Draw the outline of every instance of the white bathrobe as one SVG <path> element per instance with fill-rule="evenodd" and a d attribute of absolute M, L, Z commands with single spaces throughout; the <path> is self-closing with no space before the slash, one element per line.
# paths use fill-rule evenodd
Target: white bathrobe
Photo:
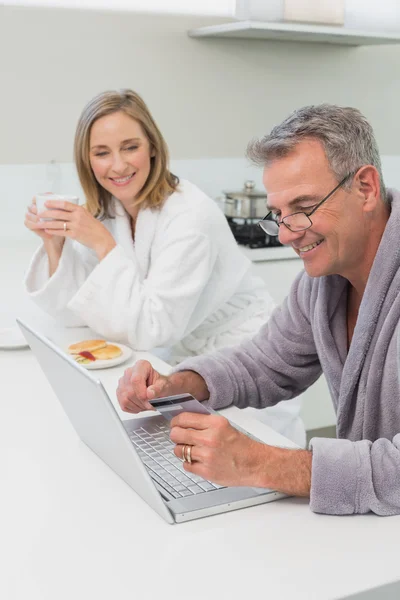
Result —
<path fill-rule="evenodd" d="M 102 221 L 118 244 L 100 263 L 93 251 L 79 243 L 66 239 L 58 268 L 50 279 L 47 255 L 43 246 L 38 249 L 31 262 L 25 281 L 28 293 L 39 306 L 65 326 L 87 325 L 105 338 L 127 344 L 138 350 L 155 352 L 173 365 L 188 357 L 210 352 L 225 346 L 230 346 L 252 336 L 270 316 L 274 305 L 262 280 L 251 275 L 251 263 L 240 251 L 222 213 L 215 202 L 188 181 L 181 181 L 178 190 L 169 197 L 160 210 L 146 209 L 139 211 L 133 244 L 129 217 L 119 202 L 114 200 L 115 218 Z M 298 428 L 299 400 L 295 399 L 281 408 L 269 408 L 274 427 L 284 433 Z M 304 429 L 296 434 L 296 441 L 304 438 Z"/>

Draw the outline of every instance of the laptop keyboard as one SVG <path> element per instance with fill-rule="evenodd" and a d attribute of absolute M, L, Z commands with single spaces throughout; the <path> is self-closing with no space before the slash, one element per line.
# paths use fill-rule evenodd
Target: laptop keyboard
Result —
<path fill-rule="evenodd" d="M 177 458 L 173 452 L 175 445 L 169 438 L 170 428 L 168 422 L 159 422 L 157 423 L 150 423 L 138 429 L 132 431 L 128 430 L 128 434 L 138 454 L 153 480 L 165 489 L 173 498 L 180 498 L 199 494 L 215 490 L 224 487 L 206 480 L 197 475 L 185 471 L 183 467 L 183 461 Z"/>

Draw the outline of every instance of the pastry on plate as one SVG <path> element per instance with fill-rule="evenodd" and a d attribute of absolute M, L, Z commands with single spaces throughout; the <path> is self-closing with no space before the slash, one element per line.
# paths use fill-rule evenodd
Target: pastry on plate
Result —
<path fill-rule="evenodd" d="M 68 352 L 74 355 L 78 355 L 82 352 L 92 352 L 98 350 L 107 346 L 107 342 L 105 340 L 101 340 L 97 339 L 98 340 L 85 340 L 77 343 L 71 344 L 68 348 Z"/>
<path fill-rule="evenodd" d="M 80 364 L 89 364 L 98 360 L 104 361 L 105 360 L 110 360 L 118 357 L 122 355 L 122 350 L 118 345 L 109 344 L 104 340 L 84 340 L 84 341 L 72 344 L 68 347 L 68 352 L 73 355 L 74 360 Z"/>
<path fill-rule="evenodd" d="M 93 356 L 98 360 L 110 360 L 116 358 L 122 354 L 121 348 L 117 345 L 107 344 L 107 345 L 99 349 L 92 351 Z"/>

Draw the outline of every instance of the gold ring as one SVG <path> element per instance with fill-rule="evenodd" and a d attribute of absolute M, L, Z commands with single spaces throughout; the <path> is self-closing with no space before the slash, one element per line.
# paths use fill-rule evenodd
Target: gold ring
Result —
<path fill-rule="evenodd" d="M 63 225 L 64 232 L 68 231 L 67 230 L 67 224 L 65 221 Z"/>
<path fill-rule="evenodd" d="M 182 458 L 183 462 L 187 462 L 185 451 L 186 447 L 184 444 L 182 447 Z"/>
<path fill-rule="evenodd" d="M 190 465 L 192 463 L 191 454 L 192 447 L 193 446 L 189 445 L 187 447 L 186 459 L 187 457 L 187 461 Z"/>

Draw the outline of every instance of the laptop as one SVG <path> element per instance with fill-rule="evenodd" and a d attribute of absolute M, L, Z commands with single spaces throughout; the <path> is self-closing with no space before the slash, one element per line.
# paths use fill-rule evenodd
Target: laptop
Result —
<path fill-rule="evenodd" d="M 49 340 L 21 320 L 17 319 L 18 324 L 74 428 L 81 440 L 117 474 L 160 516 L 170 524 L 183 522 L 268 502 L 282 498 L 287 495 L 269 489 L 248 487 L 223 487 L 184 471 L 182 461 L 173 454 L 174 445 L 169 438 L 169 422 L 174 415 L 185 410 L 189 412 L 211 412 L 189 394 L 157 399 L 151 402 L 158 412 L 153 415 L 121 420 L 101 382 Z"/>

